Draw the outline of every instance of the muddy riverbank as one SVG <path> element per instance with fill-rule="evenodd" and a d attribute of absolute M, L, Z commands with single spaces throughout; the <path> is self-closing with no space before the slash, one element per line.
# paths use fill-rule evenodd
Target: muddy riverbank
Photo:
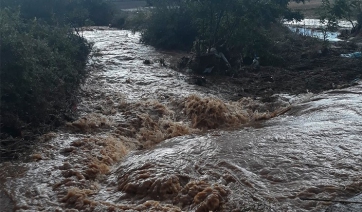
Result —
<path fill-rule="evenodd" d="M 263 65 L 263 58 L 259 59 L 261 66 L 256 68 L 250 65 L 243 65 L 240 69 L 227 71 L 221 76 L 213 73 L 200 75 L 195 75 L 195 78 L 202 78 L 206 80 L 202 85 L 207 88 L 212 90 L 217 88 L 225 92 L 225 97 L 236 100 L 242 97 L 262 98 L 266 101 L 273 100 L 272 95 L 281 93 L 298 94 L 311 92 L 318 93 L 329 89 L 344 88 L 352 85 L 362 77 L 362 62 L 361 58 L 344 58 L 340 55 L 360 51 L 361 47 L 357 37 L 355 42 L 347 41 L 332 42 L 328 44 L 324 44 L 316 38 L 312 38 L 308 36 L 302 36 L 287 29 L 285 29 L 288 39 L 283 36 L 279 36 L 275 37 L 276 42 L 275 46 L 278 56 L 283 62 L 279 65 L 271 66 Z M 188 69 L 181 69 L 180 73 L 186 73 Z M 188 58 L 194 58 L 193 54 L 184 56 Z M 273 34 L 281 34 L 277 32 Z"/>

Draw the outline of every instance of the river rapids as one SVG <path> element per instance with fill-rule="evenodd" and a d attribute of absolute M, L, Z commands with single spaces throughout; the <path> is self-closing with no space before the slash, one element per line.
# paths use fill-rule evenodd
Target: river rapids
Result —
<path fill-rule="evenodd" d="M 140 35 L 129 31 L 100 28 L 83 31 L 83 36 L 94 44 L 96 50 L 89 62 L 90 76 L 81 89 L 80 101 L 76 106 L 80 114 L 79 119 L 66 125 L 60 130 L 42 136 L 29 161 L 8 162 L 0 164 L 0 199 L 1 211 L 194 211 L 325 211 L 338 201 L 351 205 L 357 205 L 362 203 L 348 202 L 348 199 L 362 192 L 362 86 L 358 85 L 345 89 L 327 91 L 320 94 L 310 93 L 298 96 L 280 94 L 277 102 L 266 104 L 254 99 L 242 98 L 236 101 L 224 97 L 231 94 L 220 87 L 210 89 L 190 83 L 193 77 L 174 71 L 158 62 L 163 58 L 168 65 L 178 53 L 160 52 L 139 42 Z M 151 64 L 145 64 L 145 60 L 149 60 Z"/>

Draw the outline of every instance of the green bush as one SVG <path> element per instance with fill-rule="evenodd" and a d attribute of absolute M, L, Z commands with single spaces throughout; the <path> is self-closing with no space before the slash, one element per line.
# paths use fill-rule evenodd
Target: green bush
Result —
<path fill-rule="evenodd" d="M 191 1 L 163 0 L 157 1 L 150 1 L 154 6 L 154 8 L 144 13 L 150 13 L 146 16 L 146 23 L 142 31 L 142 37 L 141 39 L 144 43 L 152 45 L 158 48 L 190 50 L 194 42 L 203 45 L 196 47 L 197 51 L 205 52 L 209 49 L 214 48 L 221 49 L 224 53 L 231 49 L 237 49 L 238 53 L 252 58 L 256 54 L 264 58 L 264 64 L 274 64 L 277 58 L 270 50 L 275 42 L 267 35 L 271 25 L 278 22 L 282 19 L 302 19 L 302 14 L 292 11 L 287 6 L 290 0 L 276 1 L 240 0 L 213 0 Z M 302 0 L 295 0 L 299 2 Z"/>
<path fill-rule="evenodd" d="M 190 11 L 182 7 L 168 7 L 163 5 L 155 8 L 150 11 L 152 12 L 140 12 L 139 17 L 140 15 L 139 22 L 142 23 L 145 19 L 146 21 L 144 25 L 140 24 L 137 25 L 138 27 L 145 26 L 145 28 L 141 29 L 142 35 L 141 41 L 147 44 L 153 45 L 157 48 L 169 49 L 173 49 L 190 50 L 192 46 L 194 40 L 197 35 L 197 28 L 193 25 Z M 142 20 L 142 16 L 147 18 Z M 143 13 L 150 13 L 148 15 Z"/>
<path fill-rule="evenodd" d="M 1 44 L 0 49 L 1 59 L 0 70 L 1 86 L 1 139 L 10 136 L 16 137 L 22 136 L 23 130 L 27 130 L 47 126 L 53 127 L 60 124 L 64 118 L 63 114 L 73 106 L 75 102 L 75 91 L 86 75 L 85 67 L 88 55 L 91 50 L 91 44 L 87 43 L 85 39 L 74 34 L 73 30 L 68 27 L 52 26 L 35 18 L 32 20 L 22 20 L 20 13 L 9 9 L 0 9 L 0 24 Z"/>

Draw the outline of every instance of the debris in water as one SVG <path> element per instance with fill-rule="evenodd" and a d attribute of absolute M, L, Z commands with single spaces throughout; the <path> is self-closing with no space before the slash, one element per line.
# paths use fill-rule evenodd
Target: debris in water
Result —
<path fill-rule="evenodd" d="M 99 128 L 107 128 L 111 126 L 113 124 L 112 123 L 107 117 L 94 113 L 83 117 L 71 123 L 67 123 L 67 126 L 77 131 L 86 132 L 93 131 Z"/>
<path fill-rule="evenodd" d="M 361 52 L 355 52 L 353 53 L 345 54 L 341 54 L 341 57 L 350 58 L 361 58 Z"/>

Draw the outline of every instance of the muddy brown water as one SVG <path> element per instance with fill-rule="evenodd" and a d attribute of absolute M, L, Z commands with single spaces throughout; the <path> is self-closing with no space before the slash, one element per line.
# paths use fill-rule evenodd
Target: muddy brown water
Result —
<path fill-rule="evenodd" d="M 0 163 L 0 197 L 1 211 L 208 211 L 325 211 L 334 201 L 345 200 L 362 192 L 362 108 L 362 85 L 357 85 L 347 89 L 333 90 L 318 94 L 308 94 L 297 96 L 279 95 L 279 108 L 291 104 L 286 113 L 265 121 L 255 121 L 261 116 L 260 112 L 250 109 L 252 105 L 263 108 L 262 104 L 249 99 L 232 102 L 225 101 L 222 90 L 210 90 L 188 83 L 187 76 L 160 65 L 156 60 L 164 57 L 168 64 L 172 56 L 139 43 L 139 35 L 126 31 L 99 29 L 82 32 L 87 39 L 94 42 L 98 51 L 88 65 L 94 69 L 82 90 L 81 102 L 77 105 L 81 118 L 56 132 L 45 135 L 29 161 Z M 142 63 L 148 58 L 154 63 L 147 65 Z M 209 126 L 203 130 L 196 126 Z"/>

